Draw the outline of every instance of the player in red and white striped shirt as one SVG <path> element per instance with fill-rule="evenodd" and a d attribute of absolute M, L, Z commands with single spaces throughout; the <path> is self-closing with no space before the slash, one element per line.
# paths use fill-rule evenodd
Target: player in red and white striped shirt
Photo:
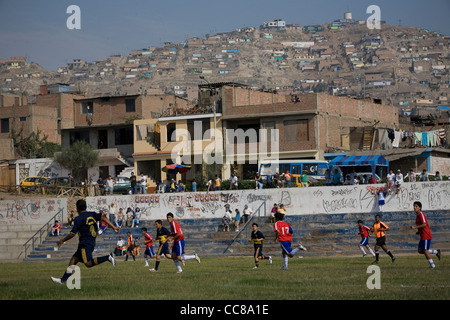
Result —
<path fill-rule="evenodd" d="M 413 203 L 414 207 L 414 211 L 417 215 L 416 216 L 416 225 L 411 226 L 411 229 L 417 230 L 417 234 L 421 235 L 418 248 L 418 253 L 424 254 L 429 263 L 431 268 L 435 268 L 435 265 L 432 259 L 430 254 L 436 254 L 436 255 L 440 261 L 441 254 L 440 249 L 434 250 L 430 249 L 431 247 L 432 234 L 426 217 L 422 210 L 422 206 L 421 202 L 417 201 Z"/>

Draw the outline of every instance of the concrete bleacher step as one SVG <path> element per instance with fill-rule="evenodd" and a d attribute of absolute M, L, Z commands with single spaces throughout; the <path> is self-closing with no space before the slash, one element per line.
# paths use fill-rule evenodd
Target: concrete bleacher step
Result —
<path fill-rule="evenodd" d="M 293 245 L 300 242 L 307 247 L 308 251 L 302 254 L 310 256 L 358 255 L 362 252 L 357 247 L 361 237 L 355 235 L 357 228 L 357 220 L 362 219 L 366 225 L 372 225 L 374 218 L 374 214 L 337 214 L 331 215 L 320 214 L 316 215 L 296 216 L 287 216 L 286 221 L 290 223 L 294 230 Z M 184 232 L 187 253 L 197 252 L 201 256 L 223 256 L 225 251 L 227 255 L 253 255 L 253 245 L 249 241 L 251 230 L 250 224 L 248 230 L 242 232 L 233 245 L 229 246 L 236 233 L 232 224 L 229 232 L 222 232 L 221 219 L 190 219 L 188 220 L 178 220 Z M 415 214 L 410 212 L 404 213 L 382 213 L 382 219 L 391 229 L 387 234 L 387 245 L 394 253 L 416 253 L 419 238 L 408 226 L 415 224 Z M 57 248 L 57 241 L 69 233 L 70 228 L 63 228 L 61 235 L 57 237 L 47 237 L 24 261 L 30 262 L 45 261 L 68 261 L 77 248 L 78 242 L 77 237 L 69 241 L 60 248 Z M 450 250 L 450 241 L 448 234 L 450 223 L 450 213 L 446 211 L 426 212 L 429 221 L 432 221 L 433 247 L 445 250 Z M 269 255 L 280 254 L 280 248 L 278 243 L 274 242 L 273 224 L 269 223 L 268 217 L 255 217 L 255 221 L 259 224 L 259 229 L 265 234 L 264 252 Z M 114 250 L 119 235 L 109 229 L 97 237 L 95 256 L 108 254 Z M 157 233 L 152 221 L 143 221 L 138 228 L 123 227 L 120 234 L 126 241 L 126 232 L 130 233 L 141 240 L 141 260 L 143 252 L 143 237 L 141 233 L 141 227 L 147 227 L 153 237 Z M 375 243 L 375 237 L 371 236 L 370 241 L 371 248 Z M 155 242 L 154 247 L 159 246 Z"/>

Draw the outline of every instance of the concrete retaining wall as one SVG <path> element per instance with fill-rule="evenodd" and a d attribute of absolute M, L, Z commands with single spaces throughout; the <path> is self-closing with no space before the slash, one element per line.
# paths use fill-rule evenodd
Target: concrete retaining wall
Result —
<path fill-rule="evenodd" d="M 23 246 L 26 241 L 61 209 L 63 209 L 65 214 L 67 213 L 67 199 L 61 198 L 47 199 L 21 199 L 0 201 L 0 262 L 16 261 L 25 257 L 21 256 L 23 250 Z"/>
<path fill-rule="evenodd" d="M 450 181 L 428 182 L 406 183 L 400 188 L 398 193 L 386 195 L 385 206 L 379 208 L 377 192 L 383 185 L 359 185 L 351 186 L 296 188 L 281 188 L 277 189 L 218 191 L 212 192 L 155 194 L 118 196 L 92 197 L 87 198 L 88 208 L 91 210 L 108 209 L 109 204 L 114 203 L 117 209 L 130 207 L 134 209 L 138 206 L 142 213 L 141 220 L 165 219 L 167 212 L 173 212 L 178 219 L 213 218 L 218 218 L 222 217 L 226 209 L 230 208 L 233 212 L 237 208 L 242 211 L 246 204 L 254 211 L 266 200 L 266 207 L 265 213 L 268 215 L 274 203 L 284 203 L 288 215 L 333 214 L 344 213 L 373 213 L 381 211 L 390 212 L 396 212 L 413 211 L 413 201 L 422 201 L 423 210 L 450 210 Z"/>

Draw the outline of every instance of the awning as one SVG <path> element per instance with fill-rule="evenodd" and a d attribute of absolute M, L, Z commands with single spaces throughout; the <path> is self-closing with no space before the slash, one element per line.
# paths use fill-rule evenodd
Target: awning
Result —
<path fill-rule="evenodd" d="M 365 155 L 363 156 L 338 156 L 329 162 L 330 168 L 334 166 L 388 166 L 389 164 L 387 160 L 381 155 Z"/>

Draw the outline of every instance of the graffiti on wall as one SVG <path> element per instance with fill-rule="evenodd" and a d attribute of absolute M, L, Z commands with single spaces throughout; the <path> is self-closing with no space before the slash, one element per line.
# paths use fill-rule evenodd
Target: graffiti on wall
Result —
<path fill-rule="evenodd" d="M 60 210 L 60 209 L 67 210 L 67 199 L 60 198 L 62 199 L 23 199 L 0 201 L 0 225 L 34 224 L 42 224 L 46 222 Z"/>
<path fill-rule="evenodd" d="M 424 210 L 449 210 L 450 182 L 444 181 L 442 182 L 428 182 L 406 183 L 397 190 L 395 189 L 390 193 L 386 191 L 385 196 L 385 204 L 381 210 L 379 205 L 379 192 L 384 185 L 363 185 L 326 187 L 264 189 L 260 190 L 227 190 L 211 192 L 195 192 L 117 196 L 87 197 L 88 210 L 108 210 L 109 204 L 114 203 L 117 208 L 123 208 L 125 212 L 128 207 L 134 210 L 139 207 L 142 213 L 141 220 L 165 219 L 167 213 L 171 212 L 178 218 L 221 218 L 227 210 L 231 210 L 234 216 L 235 209 L 243 210 L 246 204 L 253 212 L 260 208 L 260 215 L 269 215 L 274 203 L 285 205 L 288 215 L 349 213 L 377 212 L 382 210 L 391 212 L 404 211 L 412 211 L 413 201 L 422 201 Z"/>

